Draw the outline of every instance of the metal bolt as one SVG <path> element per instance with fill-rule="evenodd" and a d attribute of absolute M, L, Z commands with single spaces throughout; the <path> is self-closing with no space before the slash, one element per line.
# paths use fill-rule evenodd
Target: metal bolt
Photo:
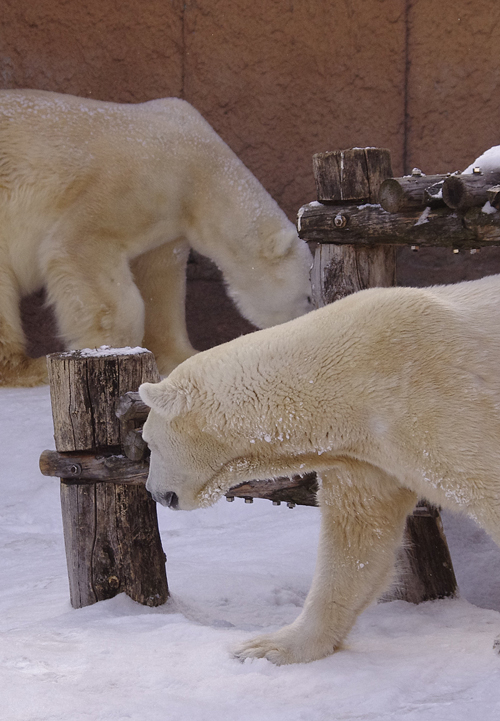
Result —
<path fill-rule="evenodd" d="M 81 465 L 76 463 L 72 465 L 69 470 L 72 475 L 77 475 L 81 474 L 82 470 Z"/>
<path fill-rule="evenodd" d="M 411 248 L 412 251 L 417 252 L 419 251 L 419 246 L 415 245 L 412 245 Z"/>
<path fill-rule="evenodd" d="M 418 168 L 416 167 L 412 169 L 412 171 L 411 175 L 414 176 L 422 176 L 423 174 L 421 170 Z"/>
<path fill-rule="evenodd" d="M 294 508 L 296 504 L 293 502 L 287 502 L 287 504 L 288 508 L 292 509 Z"/>
<path fill-rule="evenodd" d="M 227 503 L 228 502 L 232 502 L 234 501 L 234 497 L 232 496 L 226 496 Z"/>
<path fill-rule="evenodd" d="M 482 172 L 480 167 L 474 167 L 473 170 L 473 174 L 481 174 Z"/>
<path fill-rule="evenodd" d="M 454 248 L 453 251 L 454 254 L 457 254 L 461 251 L 457 248 Z"/>
<path fill-rule="evenodd" d="M 110 576 L 108 579 L 109 586 L 114 589 L 115 589 L 119 588 L 120 582 L 117 576 Z"/>
<path fill-rule="evenodd" d="M 334 225 L 335 227 L 340 229 L 344 228 L 347 224 L 348 220 L 347 217 L 339 213 L 335 216 L 334 221 Z"/>
<path fill-rule="evenodd" d="M 277 500 L 279 501 L 272 501 L 272 504 L 275 506 L 279 506 L 281 505 L 281 501 Z"/>
<path fill-rule="evenodd" d="M 253 498 L 251 497 L 245 497 L 245 503 L 249 503 L 249 504 L 253 503 Z"/>

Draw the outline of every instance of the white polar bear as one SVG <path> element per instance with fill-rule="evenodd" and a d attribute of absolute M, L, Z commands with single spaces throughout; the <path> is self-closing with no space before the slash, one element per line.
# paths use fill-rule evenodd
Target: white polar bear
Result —
<path fill-rule="evenodd" d="M 175 508 L 192 509 L 211 504 L 232 486 L 250 480 L 317 471 L 320 477 L 321 536 L 315 577 L 303 610 L 295 622 L 276 632 L 247 641 L 235 653 L 238 658 L 265 657 L 277 664 L 312 661 L 338 650 L 359 613 L 390 585 L 397 550 L 402 540 L 405 520 L 419 498 L 471 515 L 500 545 L 500 279 L 499 275 L 472 282 L 424 289 L 397 288 L 365 290 L 271 330 L 258 331 L 190 358 L 159 384 L 142 384 L 139 394 L 152 409 L 143 432 L 152 451 L 147 487 L 158 502 Z"/>
<path fill-rule="evenodd" d="M 145 345 L 154 352 L 160 372 L 165 375 L 194 352 L 187 336 L 184 313 L 185 267 L 190 246 L 213 260 L 222 270 L 231 295 L 244 316 L 258 327 L 269 327 L 310 311 L 310 252 L 293 225 L 258 181 L 194 108 L 181 99 L 167 98 L 134 105 L 115 104 L 41 91 L 0 90 L 0 385 L 31 385 L 45 381 L 45 359 L 28 359 L 19 313 L 19 298 L 45 286 L 66 348 Z"/>

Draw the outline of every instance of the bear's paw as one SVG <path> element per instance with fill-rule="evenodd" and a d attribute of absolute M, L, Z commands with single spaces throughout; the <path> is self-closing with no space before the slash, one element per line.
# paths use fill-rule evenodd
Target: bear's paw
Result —
<path fill-rule="evenodd" d="M 247 659 L 260 658 L 265 658 L 276 665 L 283 665 L 295 663 L 305 663 L 324 658 L 335 652 L 339 646 L 332 643 L 325 643 L 324 639 L 317 642 L 305 639 L 296 631 L 289 626 L 274 633 L 262 635 L 249 640 L 234 649 L 232 653 L 233 657 L 243 662 Z"/>

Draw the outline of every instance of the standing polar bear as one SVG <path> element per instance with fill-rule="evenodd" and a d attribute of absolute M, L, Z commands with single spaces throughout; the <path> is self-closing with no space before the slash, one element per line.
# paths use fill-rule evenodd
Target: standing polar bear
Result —
<path fill-rule="evenodd" d="M 299 239 L 293 225 L 258 181 L 194 108 L 181 99 L 167 98 L 134 105 L 115 104 L 41 91 L 0 90 L 0 385 L 34 385 L 46 379 L 45 359 L 27 358 L 19 311 L 20 298 L 45 286 L 49 304 L 53 307 L 61 336 L 67 348 L 145 345 L 155 353 L 160 372 L 165 375 L 194 352 L 187 335 L 184 315 L 185 267 L 190 247 L 211 258 L 221 268 L 230 293 L 243 315 L 258 327 L 268 327 L 294 318 L 310 310 L 309 268 L 312 260 L 306 244 Z"/>
<path fill-rule="evenodd" d="M 426 289 L 406 288 L 373 289 L 362 291 L 272 330 L 258 331 L 190 358 L 159 384 L 142 384 L 139 394 L 151 409 L 143 434 L 152 451 L 147 487 L 160 504 L 186 510 L 210 505 L 234 485 L 250 480 L 317 471 L 320 478 L 319 502 L 322 524 L 316 573 L 302 613 L 292 625 L 244 643 L 235 653 L 238 658 L 265 657 L 277 664 L 312 661 L 338 650 L 360 612 L 391 583 L 396 552 L 402 540 L 405 520 L 420 496 L 442 506 L 470 514 L 500 545 L 500 275 L 482 280 Z"/>

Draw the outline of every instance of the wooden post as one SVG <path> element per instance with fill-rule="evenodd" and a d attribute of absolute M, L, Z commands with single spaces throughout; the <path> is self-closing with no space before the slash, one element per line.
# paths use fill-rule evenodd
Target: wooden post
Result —
<path fill-rule="evenodd" d="M 395 285 L 395 250 L 393 246 L 375 245 L 368 249 L 355 245 L 344 244 L 340 245 L 321 245 L 316 249 L 312 272 L 313 302 L 319 307 L 364 288 L 377 286 L 382 287 Z M 387 178 L 392 176 L 390 153 L 387 149 L 373 148 L 355 149 L 322 153 L 313 156 L 313 167 L 319 203 L 344 203 L 349 202 L 354 204 L 377 203 L 381 183 Z M 333 220 L 340 229 L 345 222 L 344 216 L 340 215 Z"/>
<path fill-rule="evenodd" d="M 385 600 L 401 599 L 416 603 L 435 598 L 455 595 L 457 587 L 450 555 L 437 509 L 422 501 L 407 522 L 404 546 L 400 553 L 398 565 L 398 581 L 394 590 L 385 596 Z M 395 245 L 381 244 L 375 245 L 318 243 L 315 250 L 312 274 L 313 300 L 317 308 L 363 289 L 373 287 L 390 287 L 396 285 Z M 349 204 L 378 203 L 381 183 L 392 175 L 389 151 L 370 147 L 370 163 L 366 163 L 363 149 L 325 153 L 314 156 L 313 167 L 317 186 L 319 203 L 341 204 L 346 208 Z M 348 231 L 349 215 L 328 207 L 329 216 L 333 215 L 333 224 L 336 229 Z"/>
<path fill-rule="evenodd" d="M 61 479 L 61 500 L 71 602 L 74 608 L 78 608 L 112 597 L 124 591 L 134 600 L 146 605 L 155 606 L 163 604 L 168 596 L 165 562 L 158 529 L 155 504 L 147 493 L 144 483 L 116 482 L 80 482 L 75 475 Z M 146 381 L 157 382 L 160 378 L 151 352 L 141 349 L 105 349 L 60 353 L 47 356 L 56 447 L 58 452 L 91 452 L 103 457 L 103 464 L 110 456 L 110 464 L 121 454 L 121 423 L 114 410 L 119 397 L 129 391 L 136 391 L 141 383 Z"/>

